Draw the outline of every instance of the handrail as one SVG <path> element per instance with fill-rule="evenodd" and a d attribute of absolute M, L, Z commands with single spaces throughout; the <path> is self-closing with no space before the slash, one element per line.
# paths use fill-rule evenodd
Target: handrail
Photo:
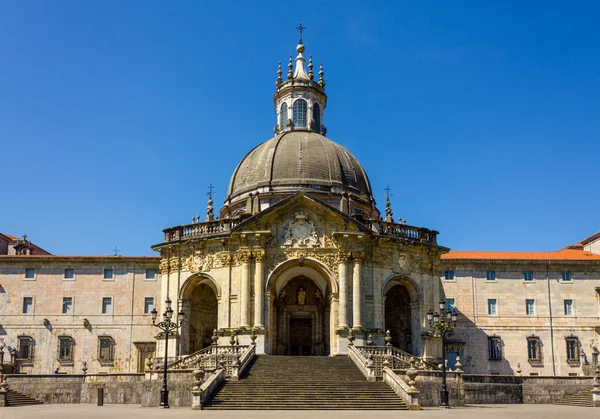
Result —
<path fill-rule="evenodd" d="M 383 380 L 393 389 L 395 393 L 405 401 L 410 410 L 420 410 L 420 407 L 418 399 L 419 392 L 416 388 L 412 387 L 408 384 L 392 370 L 388 367 L 383 367 Z"/>
<path fill-rule="evenodd" d="M 375 381 L 376 379 L 374 371 L 373 365 L 369 365 L 370 363 L 360 350 L 353 346 L 349 346 L 349 357 L 356 365 L 366 378 L 367 380 L 371 381 Z"/>
<path fill-rule="evenodd" d="M 240 377 L 246 369 L 247 369 L 255 355 L 256 351 L 256 345 L 250 345 L 250 348 L 244 352 L 240 359 L 238 370 L 238 377 Z"/>
<path fill-rule="evenodd" d="M 216 345 L 212 345 L 202 349 L 174 362 L 168 366 L 168 369 L 192 369 L 204 363 L 209 358 L 211 358 L 210 367 L 209 369 L 216 369 L 219 362 L 217 358 L 222 357 L 226 357 L 234 355 L 240 356 L 243 355 L 246 350 L 250 345 L 236 345 L 232 346 Z M 209 367 L 208 365 L 204 365 L 204 367 Z"/>
<path fill-rule="evenodd" d="M 438 366 L 432 363 L 428 362 L 421 358 L 392 346 L 356 346 L 355 348 L 361 352 L 366 358 L 373 357 L 378 371 L 377 376 L 381 378 L 381 369 L 383 366 L 383 362 L 388 361 L 390 369 L 407 369 L 412 366 L 419 370 L 432 370 L 437 371 L 441 369 Z"/>

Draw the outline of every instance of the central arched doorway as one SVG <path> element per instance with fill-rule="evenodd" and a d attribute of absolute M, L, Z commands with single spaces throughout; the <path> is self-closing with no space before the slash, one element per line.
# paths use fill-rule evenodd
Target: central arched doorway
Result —
<path fill-rule="evenodd" d="M 392 345 L 404 351 L 411 353 L 413 352 L 412 341 L 411 312 L 411 299 L 408 291 L 403 285 L 397 284 L 389 289 L 385 296 L 385 328 L 390 331 L 392 338 Z"/>
<path fill-rule="evenodd" d="M 308 277 L 301 275 L 292 279 L 281 289 L 273 303 L 273 312 L 275 320 L 275 353 L 279 355 L 307 356 L 322 355 L 329 355 L 329 329 L 330 313 L 328 301 L 328 295 L 324 295 L 320 288 Z"/>

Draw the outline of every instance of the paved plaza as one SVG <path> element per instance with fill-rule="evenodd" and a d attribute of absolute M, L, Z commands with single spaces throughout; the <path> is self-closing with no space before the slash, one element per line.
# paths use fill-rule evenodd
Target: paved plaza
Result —
<path fill-rule="evenodd" d="M 417 412 L 405 411 L 266 411 L 193 411 L 188 408 L 173 408 L 168 410 L 157 408 L 145 408 L 134 405 L 106 405 L 102 407 L 86 404 L 75 404 L 73 405 L 42 405 L 18 407 L 0 409 L 0 419 L 84 419 L 107 418 L 148 419 L 156 418 L 165 419 L 193 418 L 198 417 L 206 419 L 224 419 L 228 418 L 245 419 L 303 419 L 307 417 L 313 418 L 346 419 L 371 418 L 376 415 L 377 419 L 416 418 L 422 419 L 443 418 L 479 419 L 485 416 L 486 419 L 500 418 L 523 419 L 598 419 L 600 415 L 600 409 L 590 408 L 549 405 L 476 405 L 460 408 L 447 409 L 429 408 Z"/>

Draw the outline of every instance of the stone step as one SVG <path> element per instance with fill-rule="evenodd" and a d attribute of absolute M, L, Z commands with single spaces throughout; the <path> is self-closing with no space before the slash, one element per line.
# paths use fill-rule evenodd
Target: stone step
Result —
<path fill-rule="evenodd" d="M 553 404 L 562 405 L 566 405 L 580 407 L 593 407 L 593 399 L 591 391 L 585 390 L 572 395 L 565 396 L 553 402 Z"/>
<path fill-rule="evenodd" d="M 43 404 L 43 402 L 22 393 L 12 390 L 8 390 L 7 397 L 7 406 L 10 407 L 29 405 Z"/>

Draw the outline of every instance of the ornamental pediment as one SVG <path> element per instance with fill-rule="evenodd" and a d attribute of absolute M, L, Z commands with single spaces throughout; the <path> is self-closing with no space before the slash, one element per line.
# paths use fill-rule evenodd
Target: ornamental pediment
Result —
<path fill-rule="evenodd" d="M 286 220 L 280 228 L 279 237 L 280 244 L 289 247 L 302 248 L 321 247 L 322 245 L 321 239 L 322 233 L 322 228 L 317 229 L 317 223 L 314 214 L 309 214 L 301 210 L 300 210 Z"/>

